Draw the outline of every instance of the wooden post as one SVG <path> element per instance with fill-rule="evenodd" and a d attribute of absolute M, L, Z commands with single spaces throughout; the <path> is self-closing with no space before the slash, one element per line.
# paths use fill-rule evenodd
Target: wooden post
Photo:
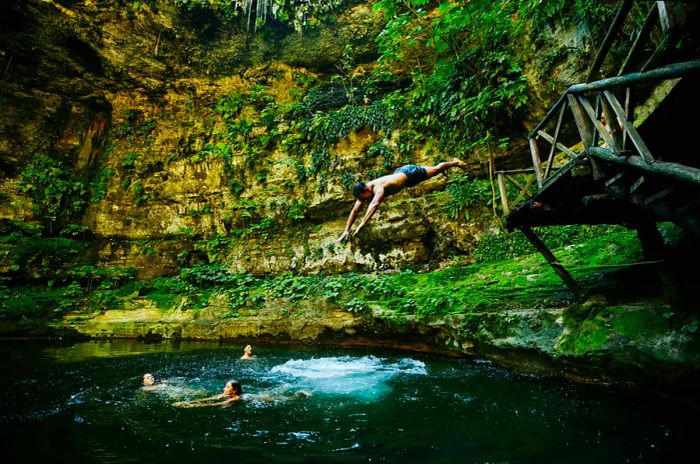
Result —
<path fill-rule="evenodd" d="M 593 144 L 593 129 L 592 124 L 586 115 L 585 111 L 576 96 L 569 94 L 567 96 L 570 108 L 571 108 L 574 116 L 576 126 L 579 132 L 580 137 L 584 144 L 585 149 L 588 150 Z"/>
<path fill-rule="evenodd" d="M 675 307 L 679 307 L 683 305 L 682 293 L 671 264 L 667 260 L 667 254 L 663 239 L 654 222 L 646 222 L 635 225 L 638 237 L 641 243 L 644 255 L 647 260 L 661 261 L 655 267 L 661 283 L 664 295 L 671 306 Z"/>
<path fill-rule="evenodd" d="M 497 178 L 501 199 L 502 206 L 504 215 L 508 215 L 510 212 L 507 196 L 505 178 L 505 176 L 500 170 L 497 174 Z"/>
<path fill-rule="evenodd" d="M 640 155 L 646 162 L 650 164 L 654 162 L 654 158 L 635 127 L 628 117 L 626 113 L 612 92 L 608 91 L 604 91 L 603 93 L 607 99 L 611 106 L 611 107 L 624 128 L 625 132 L 634 145 Z"/>
<path fill-rule="evenodd" d="M 541 162 L 538 148 L 536 139 L 533 137 L 529 138 L 529 142 L 531 153 L 532 160 L 538 184 L 538 188 L 542 188 L 543 182 L 543 175 L 541 167 Z"/>
<path fill-rule="evenodd" d="M 566 108 L 566 102 L 564 102 L 560 111 L 555 129 L 553 140 L 551 143 L 551 147 L 550 152 L 548 156 L 544 178 L 548 177 L 551 171 L 555 152 L 557 147 L 558 140 L 563 118 Z"/>
<path fill-rule="evenodd" d="M 521 226 L 520 229 L 533 246 L 543 255 L 555 272 L 571 290 L 577 299 L 583 299 L 585 296 L 585 292 L 577 283 L 564 267 L 564 266 L 559 263 L 554 255 L 529 226 Z"/>

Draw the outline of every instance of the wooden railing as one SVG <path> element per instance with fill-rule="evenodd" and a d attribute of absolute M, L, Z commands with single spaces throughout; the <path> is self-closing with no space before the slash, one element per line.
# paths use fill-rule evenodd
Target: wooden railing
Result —
<path fill-rule="evenodd" d="M 677 78 L 700 71 L 700 60 L 672 64 L 648 70 L 671 45 L 678 36 L 676 26 L 680 21 L 667 6 L 667 2 L 653 2 L 640 30 L 616 76 L 590 82 L 597 76 L 610 48 L 632 7 L 633 0 L 624 0 L 597 54 L 585 83 L 570 86 L 550 109 L 542 120 L 528 136 L 533 169 L 495 171 L 497 178 L 503 211 L 505 215 L 523 199 L 530 196 L 533 184 L 540 189 L 557 179 L 562 167 L 581 162 L 593 156 L 604 157 L 613 154 L 637 155 L 647 164 L 655 163 L 655 159 L 634 126 L 635 96 L 634 88 L 640 84 Z M 642 56 L 655 26 L 659 26 L 665 35 L 658 45 L 648 56 Z M 507 181 L 515 186 L 518 192 L 513 200 L 509 199 Z M 540 143 L 545 147 L 541 152 Z"/>

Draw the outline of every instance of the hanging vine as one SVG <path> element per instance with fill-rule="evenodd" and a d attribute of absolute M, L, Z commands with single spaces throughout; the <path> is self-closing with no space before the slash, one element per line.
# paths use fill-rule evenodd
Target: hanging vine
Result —
<path fill-rule="evenodd" d="M 193 10 L 197 8 L 205 8 L 222 14 L 229 19 L 240 18 L 245 22 L 247 31 L 254 31 L 266 24 L 270 18 L 291 27 L 298 32 L 309 26 L 315 26 L 350 0 L 176 0 L 177 5 L 188 10 Z"/>

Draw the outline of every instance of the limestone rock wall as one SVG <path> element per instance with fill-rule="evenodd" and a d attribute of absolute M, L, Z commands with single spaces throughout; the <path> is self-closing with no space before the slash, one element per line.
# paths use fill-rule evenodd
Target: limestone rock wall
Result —
<path fill-rule="evenodd" d="M 451 221 L 443 211 L 444 196 L 426 194 L 444 189 L 446 178 L 442 176 L 387 201 L 355 244 L 336 244 L 353 200 L 341 176 L 380 167 L 381 161 L 367 159 L 367 148 L 378 140 L 369 130 L 351 134 L 332 148 L 337 158 L 330 165 L 327 179 L 299 181 L 287 148 L 278 143 L 252 159 L 233 149 L 223 158 L 216 148 L 227 125 L 215 107 L 223 96 L 246 93 L 264 85 L 266 94 L 280 105 L 290 102 L 295 91 L 300 92 L 299 76 L 326 79 L 336 72 L 346 46 L 351 44 L 358 69 L 371 64 L 376 55 L 374 39 L 384 24 L 380 14 L 372 11 L 371 2 L 349 2 L 332 26 L 324 25 L 304 33 L 278 30 L 255 34 L 220 23 L 203 27 L 176 7 L 175 2 L 142 2 L 140 9 L 124 1 L 28 1 L 9 4 L 3 11 L 0 64 L 4 70 L 0 104 L 0 219 L 39 221 L 30 198 L 22 193 L 17 180 L 37 156 L 62 154 L 62 168 L 90 179 L 102 193 L 92 197 L 79 216 L 67 218 L 57 228 L 73 223 L 88 227 L 98 265 L 134 266 L 144 278 L 173 273 L 181 266 L 215 259 L 234 269 L 260 274 L 290 271 L 306 273 L 388 269 L 449 259 L 456 254 L 467 256 L 483 230 L 493 226 L 495 220 L 486 205 L 463 220 Z M 404 161 L 432 165 L 437 154 L 420 149 Z M 260 107 L 245 108 L 244 117 L 259 117 Z M 264 135 L 264 129 L 255 128 L 252 136 Z M 471 175 L 486 177 L 478 168 Z"/>

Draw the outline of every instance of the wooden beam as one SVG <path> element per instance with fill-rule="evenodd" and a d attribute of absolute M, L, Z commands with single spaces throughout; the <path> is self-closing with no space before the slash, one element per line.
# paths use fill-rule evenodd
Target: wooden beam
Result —
<path fill-rule="evenodd" d="M 626 119 L 634 123 L 635 115 L 634 117 L 635 109 L 635 103 L 632 97 L 632 87 L 625 87 L 625 103 L 624 107 L 625 113 L 628 117 Z M 627 149 L 628 141 L 627 132 L 623 129 L 623 136 L 622 145 L 623 149 Z"/>
<path fill-rule="evenodd" d="M 523 186 L 523 185 L 518 182 L 513 176 L 509 175 L 505 175 L 506 179 L 508 180 L 516 186 L 521 192 L 524 187 Z"/>
<path fill-rule="evenodd" d="M 615 141 L 610 132 L 598 119 L 598 112 L 593 109 L 589 101 L 584 96 L 579 96 L 578 99 L 581 103 L 581 105 L 593 125 L 597 131 L 603 138 L 609 147 L 615 151 L 619 151 L 616 146 Z M 594 136 L 592 143 L 593 145 L 597 144 Z"/>
<path fill-rule="evenodd" d="M 535 138 L 530 138 L 529 142 L 531 153 L 532 160 L 535 173 L 537 179 L 538 187 L 541 188 L 543 184 L 543 174 L 541 168 L 541 162 L 538 149 L 537 142 Z"/>
<path fill-rule="evenodd" d="M 644 44 L 650 36 L 658 18 L 658 5 L 652 4 L 648 12 L 643 25 L 627 55 L 617 75 L 620 76 L 626 74 L 633 63 L 640 49 L 640 46 Z"/>
<path fill-rule="evenodd" d="M 569 157 L 574 158 L 580 154 L 574 152 L 569 148 L 565 146 L 560 142 L 557 142 L 556 147 L 561 151 L 568 155 Z M 551 144 L 554 142 L 554 138 L 548 134 L 540 130 L 537 134 L 543 138 Z"/>
<path fill-rule="evenodd" d="M 651 203 L 660 199 L 668 195 L 674 191 L 674 187 L 669 187 L 660 191 L 644 200 L 644 202 L 645 206 L 651 204 Z"/>
<path fill-rule="evenodd" d="M 633 193 L 640 188 L 645 181 L 645 180 L 644 176 L 640 176 L 631 186 L 629 190 L 629 193 Z"/>
<path fill-rule="evenodd" d="M 499 172 L 497 176 L 498 185 L 500 193 L 502 206 L 504 215 L 508 215 L 510 212 L 507 196 L 505 180 L 505 175 Z"/>
<path fill-rule="evenodd" d="M 647 163 L 654 163 L 654 158 L 638 132 L 634 126 L 629 120 L 626 113 L 612 92 L 608 91 L 604 91 L 605 96 L 617 117 L 622 124 L 630 139 L 640 155 Z"/>
<path fill-rule="evenodd" d="M 580 137 L 584 144 L 586 150 L 592 146 L 593 142 L 593 132 L 592 125 L 585 112 L 581 104 L 575 95 L 567 95 L 569 105 L 571 108 L 573 113 L 576 126 L 579 132 Z"/>
<path fill-rule="evenodd" d="M 554 154 L 557 148 L 558 140 L 563 118 L 566 108 L 566 102 L 561 108 L 558 118 L 553 139 L 551 143 L 551 148 L 547 160 L 546 169 L 544 174 L 544 178 L 547 178 L 549 175 L 552 167 Z"/>
<path fill-rule="evenodd" d="M 578 284 L 568 272 L 563 265 L 559 263 L 554 255 L 529 226 L 523 226 L 519 228 L 525 236 L 532 244 L 545 258 L 554 271 L 571 290 L 577 299 L 583 299 L 585 296 L 585 292 Z"/>
<path fill-rule="evenodd" d="M 563 93 L 559 98 L 556 103 L 552 106 L 548 112 L 542 120 L 531 132 L 528 136 L 528 138 L 532 138 L 536 135 L 538 131 L 542 129 L 546 124 L 553 116 L 562 104 L 565 104 L 566 100 L 566 93 Z"/>
<path fill-rule="evenodd" d="M 691 74 L 700 73 L 700 59 L 677 63 L 665 66 L 648 71 L 628 74 L 623 76 L 609 78 L 589 83 L 577 84 L 570 86 L 565 93 L 569 94 L 580 94 L 594 91 L 607 90 L 615 88 L 631 86 L 637 84 L 651 81 L 671 79 Z"/>
<path fill-rule="evenodd" d="M 597 75 L 605 59 L 616 36 L 620 30 L 624 21 L 632 6 L 634 0 L 624 0 L 613 21 L 599 49 L 586 79 L 586 82 L 591 82 Z"/>
<path fill-rule="evenodd" d="M 604 97 L 599 99 L 602 106 L 603 114 L 606 120 L 605 126 L 609 131 L 614 142 L 615 143 L 609 146 L 615 150 L 613 151 L 620 152 L 624 150 L 624 136 L 623 138 L 624 131 L 620 125 L 620 122 L 606 97 Z"/>
<path fill-rule="evenodd" d="M 535 170 L 531 168 L 527 168 L 525 169 L 505 170 L 495 171 L 496 174 L 500 173 L 507 174 L 532 174 L 536 171 Z"/>
<path fill-rule="evenodd" d="M 535 176 L 531 176 L 527 183 L 525 184 L 516 198 L 513 203 L 515 204 L 519 204 L 523 197 L 528 194 L 528 190 L 535 180 Z"/>
<path fill-rule="evenodd" d="M 613 152 L 607 149 L 599 147 L 592 147 L 589 151 L 590 154 L 602 159 L 618 164 L 635 167 L 647 172 L 666 176 L 700 185 L 700 169 L 682 165 L 677 163 L 670 163 L 658 161 L 649 164 L 640 157 L 635 155 L 629 156 L 620 156 Z"/>
<path fill-rule="evenodd" d="M 605 186 L 608 187 L 615 183 L 616 182 L 620 179 L 625 176 L 626 172 L 622 171 L 617 174 L 605 182 Z"/>

